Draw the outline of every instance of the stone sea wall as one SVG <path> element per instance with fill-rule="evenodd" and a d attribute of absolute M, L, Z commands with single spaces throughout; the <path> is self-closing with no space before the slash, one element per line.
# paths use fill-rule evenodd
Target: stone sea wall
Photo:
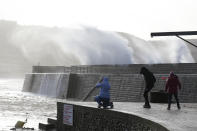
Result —
<path fill-rule="evenodd" d="M 102 76 L 106 76 L 109 77 L 109 81 L 111 86 L 111 100 L 121 102 L 139 102 L 144 101 L 143 96 L 144 87 L 145 85 L 143 76 L 138 74 L 86 74 L 58 73 L 37 73 L 33 74 L 26 74 L 25 83 L 24 81 L 23 91 L 35 93 L 64 99 L 72 99 L 80 101 L 93 101 L 95 96 L 99 93 L 99 89 L 94 88 L 95 84 L 99 81 Z M 179 78 L 182 85 L 182 89 L 179 93 L 180 102 L 197 102 L 197 74 L 177 74 Z M 167 74 L 155 74 L 157 81 L 152 91 L 159 91 L 165 89 L 165 83 L 167 81 L 161 78 L 169 76 Z"/>
<path fill-rule="evenodd" d="M 111 110 L 106 110 L 95 108 L 76 105 L 72 105 L 58 102 L 57 105 L 57 120 L 58 126 L 57 124 L 58 131 L 169 131 L 168 129 L 161 125 L 153 121 L 130 114 L 115 111 Z M 64 104 L 72 106 L 71 107 L 71 108 L 64 109 Z M 65 122 L 64 118 L 66 118 Z"/>
<path fill-rule="evenodd" d="M 61 66 L 33 66 L 32 73 L 90 73 L 113 74 L 138 74 L 140 70 L 141 67 L 144 66 L 146 67 L 155 74 L 167 74 L 171 71 L 175 72 L 177 74 L 197 74 L 197 63 L 168 63 L 164 64 L 139 64 L 121 65 L 80 65 L 67 67 Z"/>

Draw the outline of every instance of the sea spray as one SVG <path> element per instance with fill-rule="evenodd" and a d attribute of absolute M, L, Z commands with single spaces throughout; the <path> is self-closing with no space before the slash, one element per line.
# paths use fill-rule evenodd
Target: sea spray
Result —
<path fill-rule="evenodd" d="M 4 49 L 0 54 L 7 52 L 11 54 L 6 58 L 8 61 L 12 61 L 12 55 L 14 51 L 14 56 L 16 61 L 20 61 L 19 66 L 24 67 L 24 65 L 28 65 L 30 69 L 32 65 L 37 65 L 38 63 L 41 65 L 62 65 L 66 66 L 75 65 L 86 65 L 109 64 L 138 64 L 142 63 L 146 64 L 161 63 L 193 63 L 194 61 L 189 50 L 184 42 L 175 38 L 166 38 L 162 40 L 156 41 L 146 41 L 125 33 L 119 33 L 100 30 L 96 28 L 92 27 L 82 26 L 78 29 L 64 28 L 55 27 L 33 26 L 25 26 L 19 25 L 15 22 L 5 21 L 1 21 L 0 25 L 2 37 L 0 37 L 0 40 Z"/>
<path fill-rule="evenodd" d="M 49 28 L 41 27 L 19 27 L 12 36 L 12 41 L 13 45 L 19 46 L 25 57 L 27 59 L 33 64 L 40 62 L 45 65 L 49 64 L 49 65 L 53 64 L 60 65 L 75 65 L 80 64 L 84 65 L 95 64 L 132 64 L 132 49 L 128 47 L 128 41 L 120 36 L 116 33 L 112 32 L 101 31 L 95 28 L 88 27 L 84 27 L 81 29 Z"/>
<path fill-rule="evenodd" d="M 161 64 L 162 63 L 194 63 L 195 61 L 191 54 L 191 53 L 187 46 L 185 42 L 181 40 L 176 37 L 165 37 L 157 41 L 151 41 L 155 47 L 158 51 L 162 60 Z"/>

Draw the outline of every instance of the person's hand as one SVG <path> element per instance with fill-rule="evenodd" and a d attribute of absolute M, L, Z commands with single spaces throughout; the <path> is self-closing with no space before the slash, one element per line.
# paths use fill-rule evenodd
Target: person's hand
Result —
<path fill-rule="evenodd" d="M 100 83 L 104 80 L 102 79 L 104 78 L 100 79 L 99 83 Z"/>

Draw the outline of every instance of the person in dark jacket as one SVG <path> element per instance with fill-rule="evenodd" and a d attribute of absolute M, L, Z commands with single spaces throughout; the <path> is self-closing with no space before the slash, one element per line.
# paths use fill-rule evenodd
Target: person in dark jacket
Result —
<path fill-rule="evenodd" d="M 110 85 L 107 77 L 103 77 L 100 81 L 101 82 L 97 83 L 95 87 L 98 88 L 100 88 L 100 92 L 98 96 L 95 97 L 95 100 L 98 104 L 99 109 L 102 105 L 105 109 L 110 103 L 112 104 L 110 101 L 110 90 L 111 86 Z M 112 109 L 112 105 L 110 105 L 111 107 Z M 104 104 L 104 105 L 102 104 L 103 102 Z"/>
<path fill-rule="evenodd" d="M 152 72 L 150 72 L 147 68 L 143 67 L 142 67 L 140 71 L 140 74 L 143 74 L 145 81 L 145 85 L 144 94 L 143 95 L 145 99 L 145 103 L 143 107 L 146 108 L 151 108 L 149 101 L 148 94 L 154 86 L 154 85 L 156 81 L 156 80 Z"/>
<path fill-rule="evenodd" d="M 170 76 L 169 76 L 167 81 L 166 84 L 165 91 L 168 92 L 168 108 L 166 109 L 170 110 L 171 104 L 172 96 L 173 94 L 177 103 L 177 108 L 180 109 L 181 109 L 179 102 L 178 95 L 178 88 L 181 89 L 181 85 L 179 80 L 177 76 L 172 72 L 170 72 Z"/>

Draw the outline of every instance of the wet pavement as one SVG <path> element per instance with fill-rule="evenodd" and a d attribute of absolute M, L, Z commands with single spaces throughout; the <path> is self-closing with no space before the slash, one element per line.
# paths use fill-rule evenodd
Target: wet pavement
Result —
<path fill-rule="evenodd" d="M 38 122 L 46 123 L 47 118 L 56 118 L 57 109 L 56 102 L 62 102 L 76 104 L 93 107 L 97 108 L 97 102 L 84 102 L 68 101 L 64 100 L 45 97 L 29 93 L 25 93 L 21 91 L 23 80 L 0 80 L 0 89 L 1 87 L 0 96 L 0 131 L 8 131 L 9 129 L 14 127 L 15 123 L 19 120 L 24 121 L 27 117 L 28 112 L 28 121 L 25 125 L 25 127 L 35 128 L 35 131 L 38 130 Z M 151 103 L 152 109 L 143 109 L 143 103 L 131 102 L 114 102 L 114 111 L 118 111 L 132 114 L 137 115 L 144 118 L 149 119 L 163 125 L 172 131 L 197 131 L 197 103 L 181 103 L 181 110 L 177 110 L 176 104 L 172 104 L 171 110 L 167 110 L 167 104 L 161 104 Z"/>
<path fill-rule="evenodd" d="M 197 103 L 182 103 L 181 106 L 181 110 L 178 110 L 175 103 L 171 105 L 171 110 L 167 110 L 167 104 L 163 104 L 151 103 L 151 109 L 146 109 L 142 107 L 143 105 L 143 103 L 131 102 L 114 102 L 114 109 L 112 109 L 110 110 L 118 111 L 126 113 L 132 114 L 151 120 L 160 124 L 166 127 L 171 131 L 197 131 Z M 67 101 L 67 103 L 69 103 L 86 106 L 93 107 L 97 107 L 97 104 L 94 102 L 81 102 Z"/>

